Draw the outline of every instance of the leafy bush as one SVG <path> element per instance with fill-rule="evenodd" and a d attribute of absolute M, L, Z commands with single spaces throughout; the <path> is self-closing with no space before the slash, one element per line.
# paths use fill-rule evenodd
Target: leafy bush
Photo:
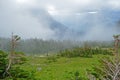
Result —
<path fill-rule="evenodd" d="M 78 71 L 72 72 L 74 71 L 69 71 L 71 72 L 66 72 L 67 76 L 66 75 L 67 80 L 86 80 L 86 78 L 80 76 L 80 72 Z"/>
<path fill-rule="evenodd" d="M 7 80 L 36 80 L 34 77 L 34 73 L 36 73 L 32 71 L 28 71 L 24 69 L 22 69 L 20 65 L 25 63 L 26 61 L 25 55 L 22 53 L 21 54 L 17 53 L 14 54 L 14 59 L 13 57 L 14 65 L 13 63 L 10 69 L 9 70 L 9 74 L 11 75 L 5 74 L 3 74 L 7 71 L 6 70 L 8 63 L 8 59 L 7 58 L 8 56 L 9 55 L 4 52 L 0 50 L 0 79 Z"/>
<path fill-rule="evenodd" d="M 57 61 L 57 57 L 53 56 L 48 56 L 47 59 L 47 63 L 56 62 Z"/>
<path fill-rule="evenodd" d="M 22 52 L 15 52 L 14 55 L 13 62 L 14 60 L 13 64 L 24 64 L 27 60 L 25 54 Z"/>
<path fill-rule="evenodd" d="M 4 52 L 0 50 L 0 78 L 3 78 L 3 74 L 5 71 L 7 63 L 8 59 L 7 61 L 7 54 Z"/>
<path fill-rule="evenodd" d="M 35 72 L 31 71 L 28 71 L 24 69 L 20 68 L 20 66 L 16 66 L 18 67 L 12 67 L 10 71 L 11 75 L 13 80 L 35 80 L 34 75 Z"/>

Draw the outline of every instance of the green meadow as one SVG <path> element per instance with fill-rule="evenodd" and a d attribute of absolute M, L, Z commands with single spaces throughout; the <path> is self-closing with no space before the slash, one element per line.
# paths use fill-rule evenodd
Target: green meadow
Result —
<path fill-rule="evenodd" d="M 93 67 L 98 65 L 99 64 L 99 60 L 103 57 L 108 56 L 110 55 L 106 55 L 98 54 L 100 55 L 95 55 L 91 58 L 77 57 L 73 58 L 59 57 L 53 57 L 55 56 L 47 57 L 31 56 L 28 57 L 28 59 L 27 63 L 26 63 L 23 65 L 21 66 L 27 70 L 31 70 L 35 72 L 35 74 L 34 74 L 37 80 L 75 80 L 75 74 L 76 72 L 80 73 L 78 74 L 81 80 L 88 80 L 87 77 L 87 70 L 92 70 Z"/>

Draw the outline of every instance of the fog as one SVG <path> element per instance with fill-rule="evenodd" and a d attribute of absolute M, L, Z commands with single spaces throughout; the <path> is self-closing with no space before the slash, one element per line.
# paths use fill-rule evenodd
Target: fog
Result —
<path fill-rule="evenodd" d="M 41 38 L 46 40 L 47 39 L 59 39 L 64 40 L 62 39 L 83 40 L 112 40 L 112 36 L 115 34 L 119 34 L 119 30 L 117 28 L 117 21 L 119 21 L 120 17 L 120 0 L 0 0 L 0 37 L 10 37 L 10 36 L 12 32 L 20 36 L 24 39 L 29 38 Z"/>

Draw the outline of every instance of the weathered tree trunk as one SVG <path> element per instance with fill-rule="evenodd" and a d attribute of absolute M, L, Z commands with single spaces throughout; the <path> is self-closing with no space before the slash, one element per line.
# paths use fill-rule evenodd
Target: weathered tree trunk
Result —
<path fill-rule="evenodd" d="M 16 36 L 18 35 L 13 35 L 13 34 L 12 32 L 11 43 L 11 51 L 8 56 L 8 61 L 9 59 L 8 65 L 4 74 L 4 75 L 8 74 L 7 75 L 11 76 L 9 72 L 10 69 L 14 61 L 13 57 L 14 59 L 15 48 L 17 41 L 20 40 L 20 37 Z"/>
<path fill-rule="evenodd" d="M 115 50 L 115 54 L 119 55 L 118 54 L 119 42 L 120 40 L 118 39 L 116 39 L 115 42 L 114 46 Z"/>

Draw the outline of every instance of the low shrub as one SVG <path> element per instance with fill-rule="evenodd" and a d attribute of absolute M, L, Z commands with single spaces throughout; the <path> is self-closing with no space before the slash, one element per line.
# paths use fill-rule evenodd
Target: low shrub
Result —
<path fill-rule="evenodd" d="M 6 69 L 7 63 L 8 63 L 7 54 L 4 52 L 0 50 L 0 78 L 3 78 L 3 75 Z"/>
<path fill-rule="evenodd" d="M 55 56 L 48 56 L 47 59 L 47 63 L 56 62 L 57 61 L 57 57 Z"/>
<path fill-rule="evenodd" d="M 34 76 L 35 71 L 34 73 L 34 71 L 29 71 L 25 69 L 21 68 L 21 64 L 24 64 L 26 62 L 26 58 L 24 54 L 22 53 L 23 54 L 15 53 L 14 55 L 13 62 L 14 62 L 11 66 L 8 72 L 6 73 L 5 74 L 6 70 L 6 69 L 8 65 L 9 60 L 8 59 L 8 54 L 7 54 L 4 52 L 0 50 L 0 80 L 36 80 Z"/>
<path fill-rule="evenodd" d="M 80 47 L 72 49 L 71 50 L 67 49 L 63 51 L 60 51 L 58 54 L 58 56 L 66 57 L 70 57 L 68 58 L 73 57 L 92 57 L 92 55 L 98 54 L 102 54 L 107 55 L 105 54 L 111 55 L 112 53 L 112 52 L 106 49 L 96 48 L 78 48 Z"/>
<path fill-rule="evenodd" d="M 16 66 L 18 67 L 12 67 L 10 71 L 11 75 L 13 80 L 35 80 L 34 74 L 35 72 L 34 71 L 30 71 L 20 68 L 20 66 Z"/>

